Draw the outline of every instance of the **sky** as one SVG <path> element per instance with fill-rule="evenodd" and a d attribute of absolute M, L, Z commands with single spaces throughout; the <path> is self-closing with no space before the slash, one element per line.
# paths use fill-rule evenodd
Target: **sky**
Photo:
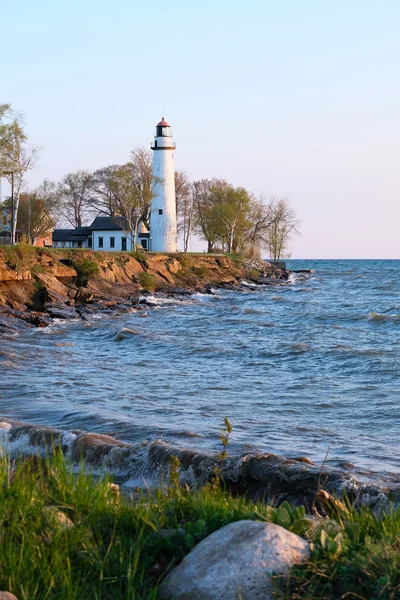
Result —
<path fill-rule="evenodd" d="M 58 181 L 68 172 L 126 162 L 134 146 L 150 146 L 155 126 L 163 114 L 171 125 L 176 146 L 175 168 L 186 171 L 191 180 L 218 176 L 257 195 L 288 197 L 299 218 L 301 235 L 290 242 L 292 258 L 400 258 L 400 39 L 399 35 L 400 7 L 398 0 L 291 0 L 203 1 L 71 0 L 21 0 L 16 4 L 0 0 L 0 26 L 3 58 L 0 71 L 0 103 L 9 101 L 16 110 L 23 111 L 30 144 L 41 146 L 40 159 L 28 182 L 33 187 L 46 178 Z"/>

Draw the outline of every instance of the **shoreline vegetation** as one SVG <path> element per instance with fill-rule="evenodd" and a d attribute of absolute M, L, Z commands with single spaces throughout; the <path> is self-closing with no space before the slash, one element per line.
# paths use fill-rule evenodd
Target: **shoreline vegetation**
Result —
<path fill-rule="evenodd" d="M 230 493 L 219 476 L 219 467 L 226 458 L 226 444 L 224 444 L 212 479 L 197 490 L 179 483 L 180 461 L 175 457 L 170 460 L 168 479 L 157 488 L 126 493 L 107 476 L 95 476 L 87 471 L 83 462 L 76 472 L 56 447 L 44 457 L 35 455 L 12 460 L 4 453 L 0 459 L 0 589 L 10 590 L 20 600 L 69 599 L 147 599 L 166 598 L 161 582 L 207 536 L 233 522 L 273 523 L 298 535 L 310 545 L 310 559 L 294 566 L 288 572 L 272 577 L 273 594 L 264 596 L 282 600 L 358 598 L 396 600 L 400 589 L 400 510 L 391 508 L 375 513 L 368 507 L 355 508 L 349 500 L 337 501 L 321 488 L 317 493 L 325 499 L 323 516 L 315 507 L 309 511 L 284 502 L 278 507 Z M 221 438 L 227 440 L 226 429 Z"/>
<path fill-rule="evenodd" d="M 145 297 L 156 293 L 167 297 L 178 298 L 197 292 L 212 293 L 215 288 L 235 289 L 249 289 L 249 285 L 245 288 L 242 283 L 245 278 L 255 287 L 259 285 L 281 285 L 287 281 L 289 272 L 262 260 L 247 260 L 237 255 L 231 255 L 198 253 L 188 254 L 181 253 L 171 254 L 145 253 L 141 251 L 116 253 L 96 252 L 84 249 L 56 249 L 40 248 L 22 243 L 14 247 L 0 247 L 0 332 L 18 333 L 34 326 L 45 327 L 55 318 L 68 319 L 85 318 L 94 312 L 104 311 L 121 313 L 143 308 Z"/>

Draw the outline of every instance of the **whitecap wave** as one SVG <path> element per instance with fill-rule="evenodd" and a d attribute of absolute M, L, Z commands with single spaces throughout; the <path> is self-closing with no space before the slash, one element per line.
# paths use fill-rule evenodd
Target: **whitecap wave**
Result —
<path fill-rule="evenodd" d="M 390 314 L 392 315 L 378 313 L 374 312 L 370 312 L 368 316 L 368 321 L 383 322 L 391 321 L 394 322 L 400 322 L 400 315 L 398 314 Z"/>

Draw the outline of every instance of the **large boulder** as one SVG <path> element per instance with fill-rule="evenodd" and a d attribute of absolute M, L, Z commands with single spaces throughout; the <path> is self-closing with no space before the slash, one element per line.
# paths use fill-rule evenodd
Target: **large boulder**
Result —
<path fill-rule="evenodd" d="M 298 536 L 275 524 L 257 521 L 244 520 L 229 524 L 201 541 L 165 579 L 159 589 L 159 600 L 236 600 L 240 598 L 244 600 L 272 600 L 273 587 L 271 574 L 285 574 L 292 565 L 308 560 L 310 554 L 309 543 Z"/>

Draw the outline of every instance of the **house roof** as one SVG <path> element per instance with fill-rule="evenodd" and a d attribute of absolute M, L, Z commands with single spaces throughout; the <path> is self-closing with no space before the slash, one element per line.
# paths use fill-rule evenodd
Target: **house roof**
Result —
<path fill-rule="evenodd" d="M 90 227 L 78 227 L 74 229 L 54 229 L 52 237 L 53 241 L 61 242 L 68 241 L 85 241 L 90 233 Z"/>
<path fill-rule="evenodd" d="M 108 216 L 97 216 L 94 220 L 88 229 L 93 230 L 107 231 L 112 230 L 129 230 L 129 225 L 127 220 L 125 217 L 119 216 L 112 217 Z"/>

